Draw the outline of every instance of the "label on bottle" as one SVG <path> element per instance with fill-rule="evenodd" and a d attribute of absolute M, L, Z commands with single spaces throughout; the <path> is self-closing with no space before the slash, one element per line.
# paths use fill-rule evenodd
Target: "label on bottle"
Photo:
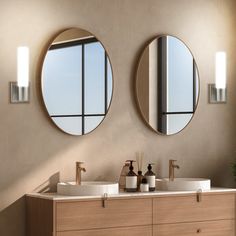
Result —
<path fill-rule="evenodd" d="M 137 187 L 137 176 L 126 176 L 126 189 L 136 189 Z"/>
<path fill-rule="evenodd" d="M 145 178 L 146 178 L 149 185 L 149 188 L 155 188 L 155 183 L 156 179 L 155 181 L 155 176 L 145 176 Z"/>
<path fill-rule="evenodd" d="M 149 184 L 141 184 L 140 187 L 140 191 L 143 192 L 149 192 Z"/>

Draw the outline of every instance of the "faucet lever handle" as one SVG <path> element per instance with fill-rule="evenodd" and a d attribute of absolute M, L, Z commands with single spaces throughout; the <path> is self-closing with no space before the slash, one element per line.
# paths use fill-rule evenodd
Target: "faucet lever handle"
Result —
<path fill-rule="evenodd" d="M 84 164 L 84 162 L 76 162 L 76 168 L 79 169 L 80 167 L 80 170 L 86 172 L 86 169 L 80 165 Z"/>
<path fill-rule="evenodd" d="M 84 164 L 84 162 L 77 161 L 76 164 L 81 165 L 79 164 Z"/>
<path fill-rule="evenodd" d="M 172 165 L 178 160 L 171 159 L 169 161 L 170 165 Z"/>
<path fill-rule="evenodd" d="M 85 163 L 83 162 L 78 162 L 80 161 L 76 162 L 77 169 L 78 168 L 82 168 L 81 165 Z"/>

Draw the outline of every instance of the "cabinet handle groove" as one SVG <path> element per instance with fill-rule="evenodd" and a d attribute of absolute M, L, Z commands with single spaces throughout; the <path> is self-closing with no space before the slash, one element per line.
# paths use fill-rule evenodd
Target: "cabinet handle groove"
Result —
<path fill-rule="evenodd" d="M 202 189 L 199 189 L 197 192 L 197 197 L 196 195 L 197 199 L 197 202 L 201 202 L 202 200 Z"/>
<path fill-rule="evenodd" d="M 106 208 L 106 200 L 108 200 L 108 194 L 106 193 L 104 193 L 102 200 L 102 204 L 103 208 Z"/>

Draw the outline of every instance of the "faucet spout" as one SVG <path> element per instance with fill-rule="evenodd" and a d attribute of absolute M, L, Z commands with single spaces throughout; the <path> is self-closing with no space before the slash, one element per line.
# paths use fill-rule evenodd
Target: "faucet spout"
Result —
<path fill-rule="evenodd" d="M 174 181 L 174 175 L 175 177 L 174 172 L 175 167 L 176 169 L 180 169 L 179 165 L 173 164 L 178 160 L 169 160 L 169 181 Z"/>
<path fill-rule="evenodd" d="M 86 169 L 80 165 L 84 164 L 82 163 L 84 162 L 76 162 L 76 183 L 77 185 L 81 185 L 81 174 L 82 170 L 84 172 L 86 172 Z"/>

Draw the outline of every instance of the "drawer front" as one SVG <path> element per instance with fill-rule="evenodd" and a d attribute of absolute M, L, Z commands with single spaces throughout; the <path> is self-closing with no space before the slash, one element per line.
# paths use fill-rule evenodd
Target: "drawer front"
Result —
<path fill-rule="evenodd" d="M 74 202 L 58 202 L 56 205 L 56 231 L 80 230 L 87 229 L 94 229 L 114 227 L 139 226 L 152 224 L 152 199 L 125 199 L 121 200 L 110 200 L 106 201 L 106 205 L 104 209 L 102 206 L 102 201 Z"/>
<path fill-rule="evenodd" d="M 154 225 L 154 227 L 153 236 L 191 236 L 195 235 L 208 236 L 235 236 L 235 224 L 234 220 L 221 220 L 217 221 L 199 222 L 190 223 L 168 224 L 158 225 Z"/>
<path fill-rule="evenodd" d="M 173 223 L 185 222 L 202 221 L 210 220 L 235 219 L 235 195 L 233 194 L 206 195 L 202 194 L 201 201 L 197 202 L 196 196 L 193 195 L 189 196 L 181 196 L 157 198 L 153 199 L 153 220 L 154 224 Z"/>
<path fill-rule="evenodd" d="M 125 235 L 134 236 L 152 236 L 152 226 L 141 226 L 143 227 L 139 227 L 121 228 L 103 229 L 99 230 L 75 231 L 59 232 L 58 231 L 57 236 L 112 236 L 127 236 Z"/>

